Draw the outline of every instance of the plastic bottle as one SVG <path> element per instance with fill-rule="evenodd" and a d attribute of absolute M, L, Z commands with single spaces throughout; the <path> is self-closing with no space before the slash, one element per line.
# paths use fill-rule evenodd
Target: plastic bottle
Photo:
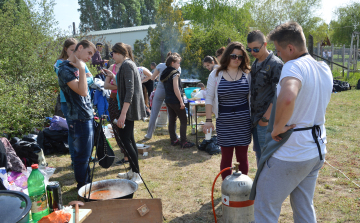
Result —
<path fill-rule="evenodd" d="M 32 171 L 28 179 L 28 188 L 29 196 L 31 200 L 32 204 L 31 210 L 32 216 L 33 221 L 36 222 L 40 220 L 43 217 L 49 214 L 46 196 L 46 192 L 45 188 L 44 177 L 42 173 L 38 170 L 38 164 L 33 164 L 32 166 L 31 164 L 32 170 Z"/>

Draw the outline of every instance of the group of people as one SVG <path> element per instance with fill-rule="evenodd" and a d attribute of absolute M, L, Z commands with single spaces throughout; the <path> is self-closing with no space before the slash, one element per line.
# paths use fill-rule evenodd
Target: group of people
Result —
<path fill-rule="evenodd" d="M 326 147 L 325 110 L 330 100 L 332 89 L 332 74 L 327 64 L 323 62 L 317 62 L 307 52 L 305 37 L 301 26 L 293 21 L 278 26 L 268 34 L 267 38 L 274 43 L 279 58 L 266 48 L 267 42 L 264 34 L 258 30 L 250 32 L 247 37 L 247 47 L 238 42 L 232 42 L 226 48 L 220 60 L 220 66 L 212 70 L 208 79 L 206 102 L 206 122 L 203 128 L 205 133 L 214 128 L 211 117 L 214 112 L 216 119 L 216 129 L 218 140 L 222 153 L 220 169 L 230 167 L 234 149 L 237 160 L 240 164 L 239 168 L 243 174 L 248 174 L 247 150 L 253 136 L 253 148 L 255 152 L 258 168 L 250 196 L 250 200 L 254 200 L 255 222 L 277 222 L 279 217 L 282 204 L 289 194 L 295 222 L 317 222 L 313 202 L 314 192 L 318 173 L 324 162 Z M 251 67 L 247 52 L 251 53 L 256 59 Z M 231 171 L 222 172 L 223 179 L 230 175 Z M 211 63 L 210 57 L 206 62 Z"/>
<path fill-rule="evenodd" d="M 234 151 L 237 160 L 240 164 L 239 169 L 244 174 L 248 174 L 249 167 L 247 153 L 252 137 L 258 168 L 250 197 L 255 203 L 255 222 L 277 222 L 283 201 L 290 195 L 295 222 L 316 222 L 313 198 L 318 173 L 324 162 L 326 147 L 325 113 L 332 91 L 332 74 L 327 64 L 315 61 L 307 52 L 305 37 L 301 26 L 293 21 L 278 26 L 268 34 L 267 38 L 274 43 L 279 58 L 267 48 L 266 36 L 259 30 L 248 33 L 246 46 L 239 42 L 232 42 L 216 51 L 216 57 L 208 56 L 203 59 L 203 66 L 211 72 L 208 78 L 205 103 L 206 119 L 203 129 L 205 133 L 215 127 L 212 121 L 212 114 L 216 116 L 216 128 L 218 143 L 221 147 L 222 155 L 220 169 L 230 167 Z M 106 73 L 105 88 L 112 90 L 109 102 L 109 112 L 117 143 L 123 149 L 126 158 L 122 162 L 130 162 L 130 171 L 126 173 L 119 173 L 118 177 L 130 179 L 139 182 L 140 171 L 136 143 L 134 137 L 134 121 L 143 119 L 146 115 L 146 109 L 142 83 L 160 77 L 152 101 L 149 124 L 145 139 L 151 139 L 154 132 L 156 121 L 160 108 L 164 101 L 168 108 L 170 145 L 187 148 L 195 145 L 186 139 L 187 120 L 180 79 L 181 70 L 180 66 L 181 58 L 178 53 L 168 53 L 165 63 L 152 64 L 152 74 L 145 68 L 137 67 L 133 59 L 131 47 L 123 43 L 116 43 L 112 48 L 111 55 L 115 62 L 109 69 L 101 69 Z M 63 51 L 56 65 L 56 70 L 63 95 L 62 108 L 69 126 L 69 145 L 78 189 L 89 181 L 87 166 L 93 144 L 92 120 L 93 116 L 88 90 L 88 71 L 85 64 L 96 52 L 96 46 L 85 39 L 78 43 L 73 38 L 65 41 Z M 176 133 L 176 118 L 180 119 L 180 140 Z M 257 59 L 251 66 L 248 52 Z M 231 171 L 221 173 L 224 180 Z M 117 119 L 116 125 L 112 122 Z"/>
<path fill-rule="evenodd" d="M 328 61 L 332 61 L 332 51 L 330 50 L 326 51 L 328 50 L 324 50 L 322 54 L 323 58 L 328 60 Z M 325 62 L 329 63 L 327 61 Z"/>

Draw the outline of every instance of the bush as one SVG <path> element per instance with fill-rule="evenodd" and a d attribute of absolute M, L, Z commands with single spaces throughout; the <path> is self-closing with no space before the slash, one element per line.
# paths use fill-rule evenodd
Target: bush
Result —
<path fill-rule="evenodd" d="M 55 23 L 53 19 L 53 2 L 29 0 L 25 2 L 21 0 L 8 0 L 0 7 L 0 42 L 1 46 L 0 51 L 0 119 L 0 131 L 14 136 L 30 132 L 33 127 L 43 126 L 44 117 L 52 115 L 56 101 L 56 97 L 59 92 L 57 78 L 54 72 L 53 67 L 64 39 L 59 36 L 52 27 Z"/>

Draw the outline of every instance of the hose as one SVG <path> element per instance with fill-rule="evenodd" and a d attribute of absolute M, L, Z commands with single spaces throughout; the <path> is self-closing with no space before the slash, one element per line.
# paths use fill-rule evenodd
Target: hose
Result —
<path fill-rule="evenodd" d="M 213 195 L 215 184 L 219 176 L 224 172 L 228 170 L 230 170 L 234 167 L 228 167 L 220 171 L 218 175 L 216 177 L 213 183 L 212 188 L 211 196 L 212 206 L 214 216 L 215 222 L 216 223 L 217 223 L 217 221 L 214 205 L 214 199 Z"/>

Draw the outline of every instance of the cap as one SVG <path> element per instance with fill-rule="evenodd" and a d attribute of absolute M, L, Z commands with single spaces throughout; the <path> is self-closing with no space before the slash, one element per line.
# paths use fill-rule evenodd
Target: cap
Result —
<path fill-rule="evenodd" d="M 103 43 L 99 42 L 97 44 L 96 42 L 96 47 L 99 46 L 103 46 Z"/>
<path fill-rule="evenodd" d="M 33 169 L 38 169 L 38 164 L 32 164 L 31 167 Z"/>

